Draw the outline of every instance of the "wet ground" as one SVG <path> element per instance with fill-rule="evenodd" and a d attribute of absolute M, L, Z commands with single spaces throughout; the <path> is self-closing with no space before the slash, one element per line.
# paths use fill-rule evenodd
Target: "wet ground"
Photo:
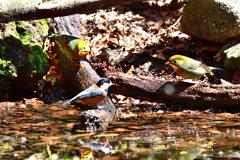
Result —
<path fill-rule="evenodd" d="M 0 111 L 1 119 L 0 128 L 1 132 L 0 137 L 0 159 L 104 159 L 118 160 L 123 159 L 142 159 L 153 160 L 157 159 L 168 160 L 180 159 L 184 160 L 199 159 L 206 159 L 210 160 L 219 159 L 240 159 L 239 148 L 240 141 L 239 136 L 240 118 L 240 114 L 222 113 L 213 113 L 208 110 L 203 111 L 193 110 L 187 110 L 175 112 L 171 111 L 161 104 L 145 104 L 131 105 L 123 104 L 118 106 L 119 115 L 116 121 L 111 124 L 105 131 L 89 132 L 73 128 L 80 123 L 76 120 L 81 112 L 79 107 L 75 106 L 62 106 L 58 104 L 46 105 L 35 99 L 31 99 L 21 103 L 4 102 L 0 104 Z"/>

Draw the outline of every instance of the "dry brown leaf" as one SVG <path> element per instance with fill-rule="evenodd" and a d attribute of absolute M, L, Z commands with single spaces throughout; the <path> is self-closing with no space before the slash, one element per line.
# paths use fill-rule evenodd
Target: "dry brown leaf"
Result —
<path fill-rule="evenodd" d="M 162 49 L 159 49 L 155 50 L 155 51 L 153 55 L 150 55 L 154 58 L 161 59 L 159 60 L 166 61 L 166 59 L 162 52 Z"/>
<path fill-rule="evenodd" d="M 131 65 L 131 66 L 126 73 L 127 74 L 132 74 L 132 72 L 134 69 L 134 65 Z"/>

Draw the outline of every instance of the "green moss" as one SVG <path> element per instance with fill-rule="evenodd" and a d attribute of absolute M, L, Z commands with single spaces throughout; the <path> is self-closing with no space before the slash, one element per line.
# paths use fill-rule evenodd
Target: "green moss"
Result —
<path fill-rule="evenodd" d="M 48 29 L 49 31 L 48 25 L 48 21 L 51 19 L 41 19 L 38 21 L 42 24 L 42 28 L 38 28 L 40 33 L 42 32 L 43 33 L 48 34 Z"/>
<path fill-rule="evenodd" d="M 44 69 L 46 65 L 48 62 L 47 58 L 45 57 L 47 57 L 47 53 L 43 51 L 42 47 L 38 45 L 32 44 L 31 46 L 30 44 L 31 55 L 29 55 L 28 59 L 30 64 L 31 64 L 34 69 L 32 72 L 33 74 L 35 73 L 39 73 L 43 74 L 45 71 Z"/>
<path fill-rule="evenodd" d="M 17 77 L 17 71 L 16 67 L 12 64 L 11 60 L 7 60 L 3 58 L 1 59 L 0 57 L 0 77 L 3 76 L 10 76 L 14 78 L 15 77 Z M 1 46 L 1 54 L 4 55 L 8 55 L 5 53 L 9 53 L 8 52 L 7 50 L 10 48 L 7 46 Z"/>
<path fill-rule="evenodd" d="M 2 46 L 1 49 L 1 53 L 4 54 L 6 53 L 7 46 Z"/>
<path fill-rule="evenodd" d="M 15 65 L 12 65 L 11 61 L 5 60 L 1 60 L 0 58 L 0 74 L 6 76 L 17 77 L 17 69 L 13 66 Z"/>
<path fill-rule="evenodd" d="M 36 74 L 42 74 L 46 72 L 46 66 L 48 66 L 47 53 L 42 49 L 43 37 L 45 35 L 47 35 L 48 31 L 48 27 L 46 18 L 41 20 L 28 22 L 22 21 L 11 22 L 7 24 L 7 29 L 6 27 L 7 32 L 1 37 L 8 37 L 12 36 L 18 40 L 23 43 L 22 44 L 24 49 L 22 50 L 29 50 L 26 52 L 30 52 L 31 53 L 27 55 L 20 51 L 14 56 L 18 55 L 18 59 L 27 59 L 28 61 L 31 65 L 33 69 L 31 74 L 29 75 Z M 5 44 L 10 46 L 2 46 L 1 48 L 1 52 L 3 56 L 3 57 L 10 47 L 14 47 L 14 40 L 12 40 L 11 44 Z M 22 61 L 18 61 L 18 64 L 13 64 L 18 67 L 24 65 Z M 31 23 L 38 23 L 36 24 L 40 26 L 37 26 Z M 19 48 L 19 46 L 15 48 L 15 49 Z"/>

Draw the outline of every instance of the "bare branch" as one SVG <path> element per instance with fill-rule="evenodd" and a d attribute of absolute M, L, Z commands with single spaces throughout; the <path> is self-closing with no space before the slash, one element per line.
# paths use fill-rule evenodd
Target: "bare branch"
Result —
<path fill-rule="evenodd" d="M 106 9 L 106 8 L 115 6 L 127 3 L 144 1 L 142 0 L 26 0 L 22 1 L 10 0 L 0 1 L 0 23 L 5 23 L 17 20 L 30 20 L 48 18 L 56 17 L 61 16 L 65 16 L 78 13 L 81 14 L 89 12 L 94 12 L 98 9 Z"/>

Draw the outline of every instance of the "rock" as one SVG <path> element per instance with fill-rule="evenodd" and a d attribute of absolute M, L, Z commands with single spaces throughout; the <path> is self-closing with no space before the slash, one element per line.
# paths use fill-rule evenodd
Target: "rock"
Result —
<path fill-rule="evenodd" d="M 234 37 L 240 36 L 240 5 L 239 1 L 233 0 L 190 0 L 183 9 L 183 13 L 180 22 L 182 31 L 187 34 L 203 39 L 218 42 L 226 42 L 230 41 Z"/>
<path fill-rule="evenodd" d="M 224 66 L 227 68 L 239 68 L 240 66 L 240 54 L 239 49 L 240 51 L 240 45 L 239 40 L 240 40 L 239 38 L 235 40 L 226 44 L 227 45 L 224 45 L 220 51 L 221 56 L 224 61 Z"/>
<path fill-rule="evenodd" d="M 104 110 L 88 110 L 79 115 L 78 121 L 80 122 L 79 127 L 81 129 L 87 130 L 89 132 L 95 132 L 99 129 L 102 130 L 106 130 L 106 128 L 112 121 L 112 119 L 108 112 L 107 112 Z"/>
<path fill-rule="evenodd" d="M 0 43 L 0 76 L 1 78 L 0 85 L 7 84 L 6 86 L 7 90 L 11 92 L 18 91 L 33 93 L 37 86 L 37 82 L 38 78 L 43 76 L 47 72 L 48 66 L 47 53 L 43 51 L 43 36 L 47 34 L 48 29 L 47 20 L 34 20 L 30 21 L 17 21 L 4 24 L 0 24 L 0 34 L 1 38 Z M 16 100 L 14 94 L 9 100 Z M 0 87 L 0 92 L 5 92 L 6 90 L 5 88 L 4 91 Z M 11 79 L 11 83 L 9 83 Z"/>
<path fill-rule="evenodd" d="M 116 120 L 117 116 L 117 110 L 116 108 L 109 97 L 106 97 L 102 103 L 101 101 L 101 106 L 97 106 L 98 109 L 90 109 L 88 106 L 88 110 L 83 111 L 79 116 L 78 118 L 79 126 L 77 126 L 81 129 L 83 129 L 91 132 L 95 131 L 99 131 L 106 130 L 106 129 L 112 122 Z"/>
<path fill-rule="evenodd" d="M 79 16 L 78 14 L 73 14 L 75 15 L 60 17 L 54 17 L 53 20 L 53 25 L 54 33 L 59 34 L 63 34 L 70 35 L 81 38 L 81 26 Z"/>

